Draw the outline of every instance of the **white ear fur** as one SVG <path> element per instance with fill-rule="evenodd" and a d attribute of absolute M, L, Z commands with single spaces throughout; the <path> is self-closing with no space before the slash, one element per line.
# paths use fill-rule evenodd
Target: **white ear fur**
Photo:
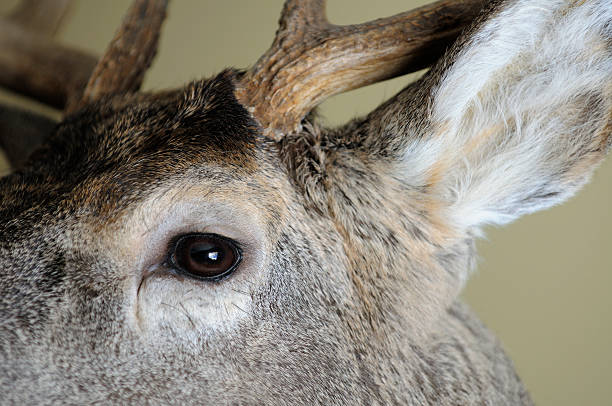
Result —
<path fill-rule="evenodd" d="M 432 92 L 430 133 L 410 144 L 404 154 L 409 179 L 427 186 L 436 199 L 440 199 L 447 218 L 458 228 L 465 229 L 489 223 L 503 224 L 523 214 L 548 207 L 569 197 L 585 182 L 610 145 L 612 112 L 612 0 L 594 0 L 566 2 L 557 0 L 520 0 L 511 2 L 483 24 L 461 49 Z"/>

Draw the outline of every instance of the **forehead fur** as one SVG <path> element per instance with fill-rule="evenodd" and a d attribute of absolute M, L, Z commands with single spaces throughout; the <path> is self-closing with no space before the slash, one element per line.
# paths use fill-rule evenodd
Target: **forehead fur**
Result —
<path fill-rule="evenodd" d="M 60 123 L 52 136 L 32 157 L 28 166 L 22 171 L 2 180 L 4 196 L 0 205 L 0 215 L 6 218 L 7 211 L 23 212 L 32 207 L 77 207 L 90 211 L 95 215 L 112 218 L 133 201 L 144 197 L 158 184 L 163 184 L 169 178 L 184 176 L 189 172 L 211 170 L 216 176 L 241 177 L 255 169 L 254 153 L 258 129 L 248 113 L 234 98 L 234 71 L 226 71 L 211 79 L 194 82 L 182 89 L 154 95 L 142 94 L 110 98 L 89 106 Z"/>

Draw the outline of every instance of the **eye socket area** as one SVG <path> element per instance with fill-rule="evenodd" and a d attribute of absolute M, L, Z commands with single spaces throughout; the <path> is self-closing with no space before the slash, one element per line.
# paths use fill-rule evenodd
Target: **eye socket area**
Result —
<path fill-rule="evenodd" d="M 238 243 L 235 241 L 217 234 L 207 233 L 192 233 L 182 235 L 177 238 L 171 243 L 169 257 L 169 264 L 180 273 L 196 279 L 211 281 L 217 281 L 228 276 L 236 270 L 242 259 L 242 253 Z"/>

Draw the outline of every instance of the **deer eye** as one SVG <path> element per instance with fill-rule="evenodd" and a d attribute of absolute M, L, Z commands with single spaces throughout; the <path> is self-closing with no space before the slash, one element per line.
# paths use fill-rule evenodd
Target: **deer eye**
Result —
<path fill-rule="evenodd" d="M 236 269 L 242 258 L 240 249 L 235 241 L 226 238 L 215 234 L 187 234 L 176 239 L 170 250 L 170 262 L 172 266 L 180 272 L 194 278 L 205 280 L 219 280 L 229 275 Z"/>

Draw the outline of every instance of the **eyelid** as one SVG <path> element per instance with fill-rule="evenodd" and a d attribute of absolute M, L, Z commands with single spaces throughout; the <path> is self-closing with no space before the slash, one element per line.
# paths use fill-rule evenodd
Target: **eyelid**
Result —
<path fill-rule="evenodd" d="M 220 235 L 232 240 L 240 250 L 242 260 L 240 267 L 242 271 L 249 269 L 248 273 L 240 272 L 242 278 L 253 273 L 260 273 L 267 256 L 269 239 L 265 238 L 265 228 L 255 210 L 247 210 L 243 207 L 233 205 L 233 203 L 209 201 L 202 202 L 200 198 L 186 201 L 174 201 L 171 206 L 162 205 L 163 199 L 156 197 L 133 213 L 126 228 L 131 236 L 132 252 L 137 255 L 130 260 L 136 263 L 143 275 L 151 275 L 151 270 L 155 268 L 155 273 L 174 273 L 170 256 L 172 245 L 180 235 L 190 233 L 208 233 Z M 201 194 L 210 199 L 210 194 Z"/>

